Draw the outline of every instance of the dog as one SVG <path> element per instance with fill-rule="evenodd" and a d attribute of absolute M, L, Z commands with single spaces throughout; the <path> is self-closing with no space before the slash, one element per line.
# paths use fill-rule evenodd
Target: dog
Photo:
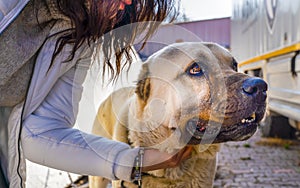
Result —
<path fill-rule="evenodd" d="M 177 167 L 148 172 L 142 178 L 142 187 L 183 187 L 187 188 L 204 187 L 212 187 L 216 169 L 216 156 L 222 142 L 233 141 L 241 141 L 250 138 L 256 131 L 259 122 L 265 114 L 267 84 L 261 79 L 237 72 L 237 62 L 228 50 L 214 43 L 196 42 L 185 42 L 171 45 L 166 47 L 149 57 L 143 65 L 135 88 L 128 87 L 119 89 L 111 94 L 100 106 L 93 129 L 94 134 L 127 143 L 134 147 L 137 146 L 155 148 L 165 152 L 173 152 L 187 146 L 193 148 L 192 156 Z M 90 177 L 90 187 L 106 187 L 107 180 L 100 177 Z M 122 187 L 138 187 L 130 182 L 122 182 Z M 121 187 L 121 181 L 114 181 L 112 187 Z"/>

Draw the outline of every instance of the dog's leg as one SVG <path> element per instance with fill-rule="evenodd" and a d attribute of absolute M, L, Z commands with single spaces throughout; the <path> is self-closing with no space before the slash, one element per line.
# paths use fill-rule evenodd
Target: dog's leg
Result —
<path fill-rule="evenodd" d="M 89 188 L 107 188 L 107 186 L 110 181 L 107 179 L 102 177 L 94 176 L 89 176 Z"/>
<path fill-rule="evenodd" d="M 122 125 L 127 122 L 127 113 L 130 111 L 125 107 L 129 108 L 126 102 L 128 99 L 135 91 L 131 88 L 125 88 L 115 92 L 102 102 L 98 110 L 94 123 L 92 130 L 92 133 L 96 135 L 123 142 L 128 143 L 127 126 Z M 106 188 L 109 182 L 110 181 L 102 177 L 93 176 L 89 176 L 89 188 Z M 114 180 L 111 187 L 118 187 L 114 185 Z"/>

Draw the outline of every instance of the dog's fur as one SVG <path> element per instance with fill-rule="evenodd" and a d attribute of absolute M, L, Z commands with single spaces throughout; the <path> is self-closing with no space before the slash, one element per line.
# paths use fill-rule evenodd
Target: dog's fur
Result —
<path fill-rule="evenodd" d="M 250 76 L 236 72 L 237 63 L 227 50 L 213 43 L 179 43 L 167 47 L 152 55 L 142 67 L 136 88 L 123 88 L 114 92 L 101 104 L 93 129 L 93 133 L 105 137 L 127 143 L 133 146 L 139 146 L 155 148 L 167 152 L 173 152 L 189 145 L 194 148 L 191 158 L 183 162 L 177 168 L 164 169 L 151 172 L 143 176 L 143 187 L 192 187 L 212 187 L 216 168 L 216 154 L 220 147 L 218 143 L 232 140 L 233 141 L 244 140 L 250 137 L 256 130 L 257 123 L 262 118 L 265 108 L 265 99 L 258 100 L 252 96 L 247 96 L 241 88 L 244 82 Z M 90 177 L 90 187 L 106 187 L 107 180 L 100 177 Z M 250 116 L 256 114 L 256 125 L 241 126 L 241 120 Z M 124 187 L 137 187 L 132 182 L 123 182 Z M 120 187 L 119 181 L 112 184 L 116 187 Z M 205 129 L 207 133 L 203 134 L 199 128 Z M 195 133 L 188 131 L 195 127 Z M 265 90 L 261 95 L 265 96 Z M 198 66 L 194 68 L 196 62 Z"/>

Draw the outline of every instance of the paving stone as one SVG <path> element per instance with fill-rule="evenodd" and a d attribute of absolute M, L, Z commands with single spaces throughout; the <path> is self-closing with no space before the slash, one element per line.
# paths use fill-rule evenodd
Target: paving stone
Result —
<path fill-rule="evenodd" d="M 223 174 L 223 176 L 216 176 L 215 183 L 217 187 L 238 187 L 245 188 L 243 187 L 268 188 L 277 188 L 288 187 L 292 188 L 296 187 L 300 187 L 300 143 L 297 142 L 288 149 L 286 149 L 282 146 L 277 146 L 256 144 L 262 139 L 261 136 L 260 131 L 257 131 L 255 135 L 246 141 L 240 142 L 230 142 L 223 144 L 219 156 L 219 163 L 221 164 L 221 168 L 217 168 L 217 174 Z"/>

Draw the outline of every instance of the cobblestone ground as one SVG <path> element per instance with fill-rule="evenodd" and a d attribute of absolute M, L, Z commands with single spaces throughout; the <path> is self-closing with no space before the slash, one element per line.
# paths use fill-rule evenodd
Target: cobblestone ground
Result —
<path fill-rule="evenodd" d="M 255 135 L 246 141 L 240 142 L 232 142 L 224 143 L 219 155 L 218 165 L 216 177 L 214 185 L 215 188 L 238 187 L 273 188 L 296 187 L 300 187 L 300 143 L 297 141 L 292 141 L 276 139 L 269 139 L 261 137 L 260 131 L 257 131 Z"/>
<path fill-rule="evenodd" d="M 80 176 L 76 174 L 73 174 L 58 170 L 46 167 L 28 161 L 26 162 L 27 170 L 27 174 L 26 187 L 29 188 L 63 188 L 70 184 L 74 181 Z"/>

